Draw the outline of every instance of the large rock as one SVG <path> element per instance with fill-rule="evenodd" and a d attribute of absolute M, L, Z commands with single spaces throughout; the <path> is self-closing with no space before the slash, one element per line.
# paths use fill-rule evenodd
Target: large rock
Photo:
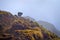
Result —
<path fill-rule="evenodd" d="M 23 13 L 22 12 L 18 12 L 18 15 L 19 17 L 22 16 Z"/>

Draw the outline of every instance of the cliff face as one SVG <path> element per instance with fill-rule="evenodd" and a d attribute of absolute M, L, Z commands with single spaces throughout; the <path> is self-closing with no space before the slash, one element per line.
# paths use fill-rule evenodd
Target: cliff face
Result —
<path fill-rule="evenodd" d="M 44 28 L 36 22 L 34 20 L 34 22 L 30 20 L 25 19 L 25 18 L 20 16 L 20 17 L 12 15 L 10 12 L 2 11 L 0 11 L 0 39 L 5 40 L 3 39 L 10 40 L 59 40 L 60 38 L 58 37 L 53 33 L 52 33 Z M 8 36 L 8 34 L 9 34 L 9 35 Z"/>

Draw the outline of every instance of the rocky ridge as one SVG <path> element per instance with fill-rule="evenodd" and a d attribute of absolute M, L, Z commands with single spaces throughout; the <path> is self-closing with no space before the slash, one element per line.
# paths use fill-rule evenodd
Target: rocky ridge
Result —
<path fill-rule="evenodd" d="M 60 38 L 58 36 L 51 32 L 42 27 L 42 25 L 40 25 L 36 22 L 34 22 L 30 20 L 28 20 L 21 16 L 20 17 L 12 15 L 10 12 L 4 11 L 0 11 L 0 40 L 60 40 Z"/>

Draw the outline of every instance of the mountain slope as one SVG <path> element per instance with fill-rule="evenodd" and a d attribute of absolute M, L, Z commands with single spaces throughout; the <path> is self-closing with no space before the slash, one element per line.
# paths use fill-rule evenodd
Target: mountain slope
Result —
<path fill-rule="evenodd" d="M 40 25 L 36 22 L 30 21 L 26 19 L 25 18 L 20 16 L 20 17 L 12 15 L 10 12 L 2 11 L 0 11 L 0 40 L 60 40 L 60 38 L 58 36 L 51 32 L 47 30 Z M 7 16 L 7 14 L 8 14 L 8 15 Z M 2 16 L 1 17 L 1 15 L 2 15 Z M 10 16 L 11 16 L 11 17 L 10 18 Z M 8 19 L 8 20 L 7 21 L 7 19 Z M 9 24 L 9 25 L 8 26 L 8 24 Z"/>
<path fill-rule="evenodd" d="M 50 31 L 54 33 L 60 37 L 60 31 L 57 30 L 53 24 L 43 21 L 41 21 L 41 20 L 37 22 L 41 25 L 43 25 L 43 27 Z"/>

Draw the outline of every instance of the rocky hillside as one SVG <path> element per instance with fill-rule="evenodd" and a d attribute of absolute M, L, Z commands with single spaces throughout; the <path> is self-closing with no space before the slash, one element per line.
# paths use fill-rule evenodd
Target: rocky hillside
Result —
<path fill-rule="evenodd" d="M 36 22 L 34 20 L 34 22 L 30 20 L 23 18 L 25 17 L 19 16 L 19 18 L 16 14 L 15 16 L 13 15 L 9 12 L 4 11 L 0 11 L 0 40 L 60 40 L 60 38 L 58 36 L 51 32 L 42 27 L 42 25 L 40 25 Z"/>

